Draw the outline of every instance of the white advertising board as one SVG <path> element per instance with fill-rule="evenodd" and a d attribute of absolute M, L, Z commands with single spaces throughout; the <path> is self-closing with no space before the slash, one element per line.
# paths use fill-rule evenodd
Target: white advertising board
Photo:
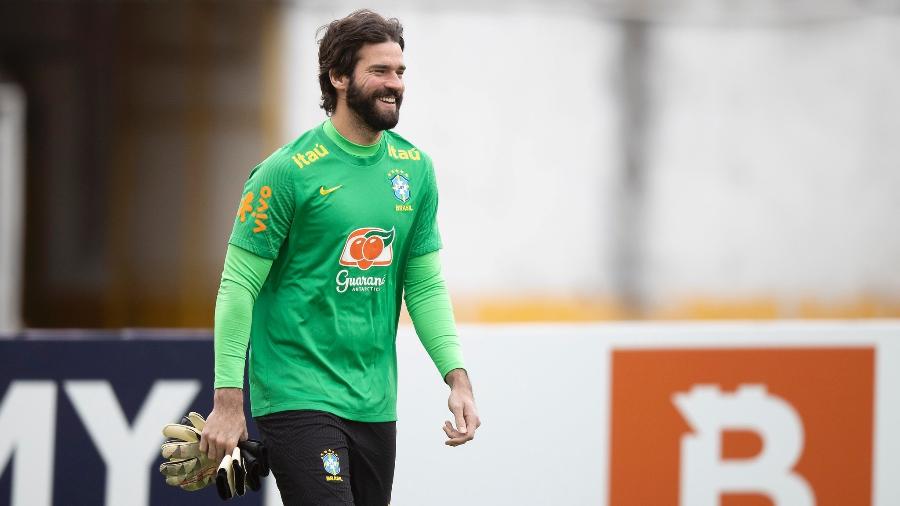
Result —
<path fill-rule="evenodd" d="M 776 506 L 888 506 L 900 504 L 900 482 L 894 476 L 900 467 L 900 321 L 878 322 L 570 325 L 462 327 L 462 339 L 483 423 L 474 441 L 460 448 L 444 447 L 441 425 L 446 418 L 446 390 L 409 329 L 399 337 L 400 368 L 399 442 L 393 505 L 513 504 L 517 505 L 718 506 L 724 496 L 763 496 Z"/>
<path fill-rule="evenodd" d="M 410 328 L 402 328 L 398 337 L 399 383 L 398 446 L 393 505 L 756 506 L 896 506 L 900 499 L 900 397 L 900 320 L 886 321 L 810 323 L 644 324 L 461 326 L 460 332 L 483 423 L 474 441 L 457 448 L 445 447 L 441 424 L 450 417 L 446 405 L 448 391 Z M 212 336 L 181 332 L 107 335 L 85 332 L 68 334 L 34 331 L 0 341 L 0 505 L 43 506 L 70 504 L 196 505 L 220 503 L 213 489 L 190 494 L 165 485 L 158 473 L 160 428 L 190 409 L 208 413 L 212 406 Z M 241 498 L 242 504 L 280 505 L 273 479 L 266 479 L 266 492 Z M 79 463 L 79 480 L 67 480 L 73 460 Z"/>

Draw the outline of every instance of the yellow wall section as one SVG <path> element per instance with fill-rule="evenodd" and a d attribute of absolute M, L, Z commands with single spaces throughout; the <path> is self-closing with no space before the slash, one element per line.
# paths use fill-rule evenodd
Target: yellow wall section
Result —
<path fill-rule="evenodd" d="M 893 301 L 868 295 L 856 298 L 837 301 L 825 301 L 811 298 L 795 301 L 781 301 L 771 297 L 725 299 L 699 296 L 685 299 L 647 311 L 644 315 L 628 309 L 611 299 L 580 297 L 561 298 L 523 297 L 499 297 L 474 298 L 453 297 L 454 313 L 458 322 L 482 323 L 560 321 L 569 322 L 600 321 L 640 319 L 659 320 L 722 320 L 726 319 L 757 320 L 786 319 L 834 319 L 893 318 L 900 317 L 900 301 Z"/>

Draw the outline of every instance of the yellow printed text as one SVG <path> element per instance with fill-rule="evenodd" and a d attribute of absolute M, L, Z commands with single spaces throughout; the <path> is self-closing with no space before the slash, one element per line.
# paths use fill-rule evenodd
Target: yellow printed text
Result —
<path fill-rule="evenodd" d="M 388 144 L 388 155 L 392 158 L 400 160 L 421 160 L 421 154 L 416 148 L 412 148 L 407 150 L 399 149 L 395 148 L 392 144 Z"/>
<path fill-rule="evenodd" d="M 329 152 L 325 146 L 320 144 L 316 144 L 313 149 L 304 153 L 293 154 L 292 159 L 297 166 L 301 169 L 329 155 Z"/>

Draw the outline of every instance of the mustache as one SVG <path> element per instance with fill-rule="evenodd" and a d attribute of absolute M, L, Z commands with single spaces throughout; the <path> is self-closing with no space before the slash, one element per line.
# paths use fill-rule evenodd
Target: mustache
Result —
<path fill-rule="evenodd" d="M 398 101 L 402 101 L 403 96 L 403 92 L 386 91 L 381 93 L 373 95 L 374 100 L 375 99 L 393 97 Z"/>

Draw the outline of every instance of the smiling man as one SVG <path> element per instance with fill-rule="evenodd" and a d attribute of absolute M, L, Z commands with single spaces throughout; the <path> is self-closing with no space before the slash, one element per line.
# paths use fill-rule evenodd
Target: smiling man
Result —
<path fill-rule="evenodd" d="M 448 293 L 441 275 L 438 251 L 442 246 L 436 220 L 438 194 L 431 159 L 392 129 L 397 125 L 404 92 L 403 36 L 401 23 L 362 9 L 327 25 L 319 45 L 319 79 L 327 120 L 278 150 L 251 171 L 240 202 L 227 252 L 215 314 L 215 402 L 202 434 L 200 449 L 217 462 L 247 436 L 242 393 L 244 364 L 249 342 L 251 411 L 269 453 L 269 462 L 285 505 L 387 505 L 390 501 L 395 461 L 397 372 L 396 330 L 403 297 L 419 337 L 450 390 L 448 405 L 455 422 L 445 421 L 446 445 L 457 446 L 471 440 L 480 423 L 461 353 Z"/>

